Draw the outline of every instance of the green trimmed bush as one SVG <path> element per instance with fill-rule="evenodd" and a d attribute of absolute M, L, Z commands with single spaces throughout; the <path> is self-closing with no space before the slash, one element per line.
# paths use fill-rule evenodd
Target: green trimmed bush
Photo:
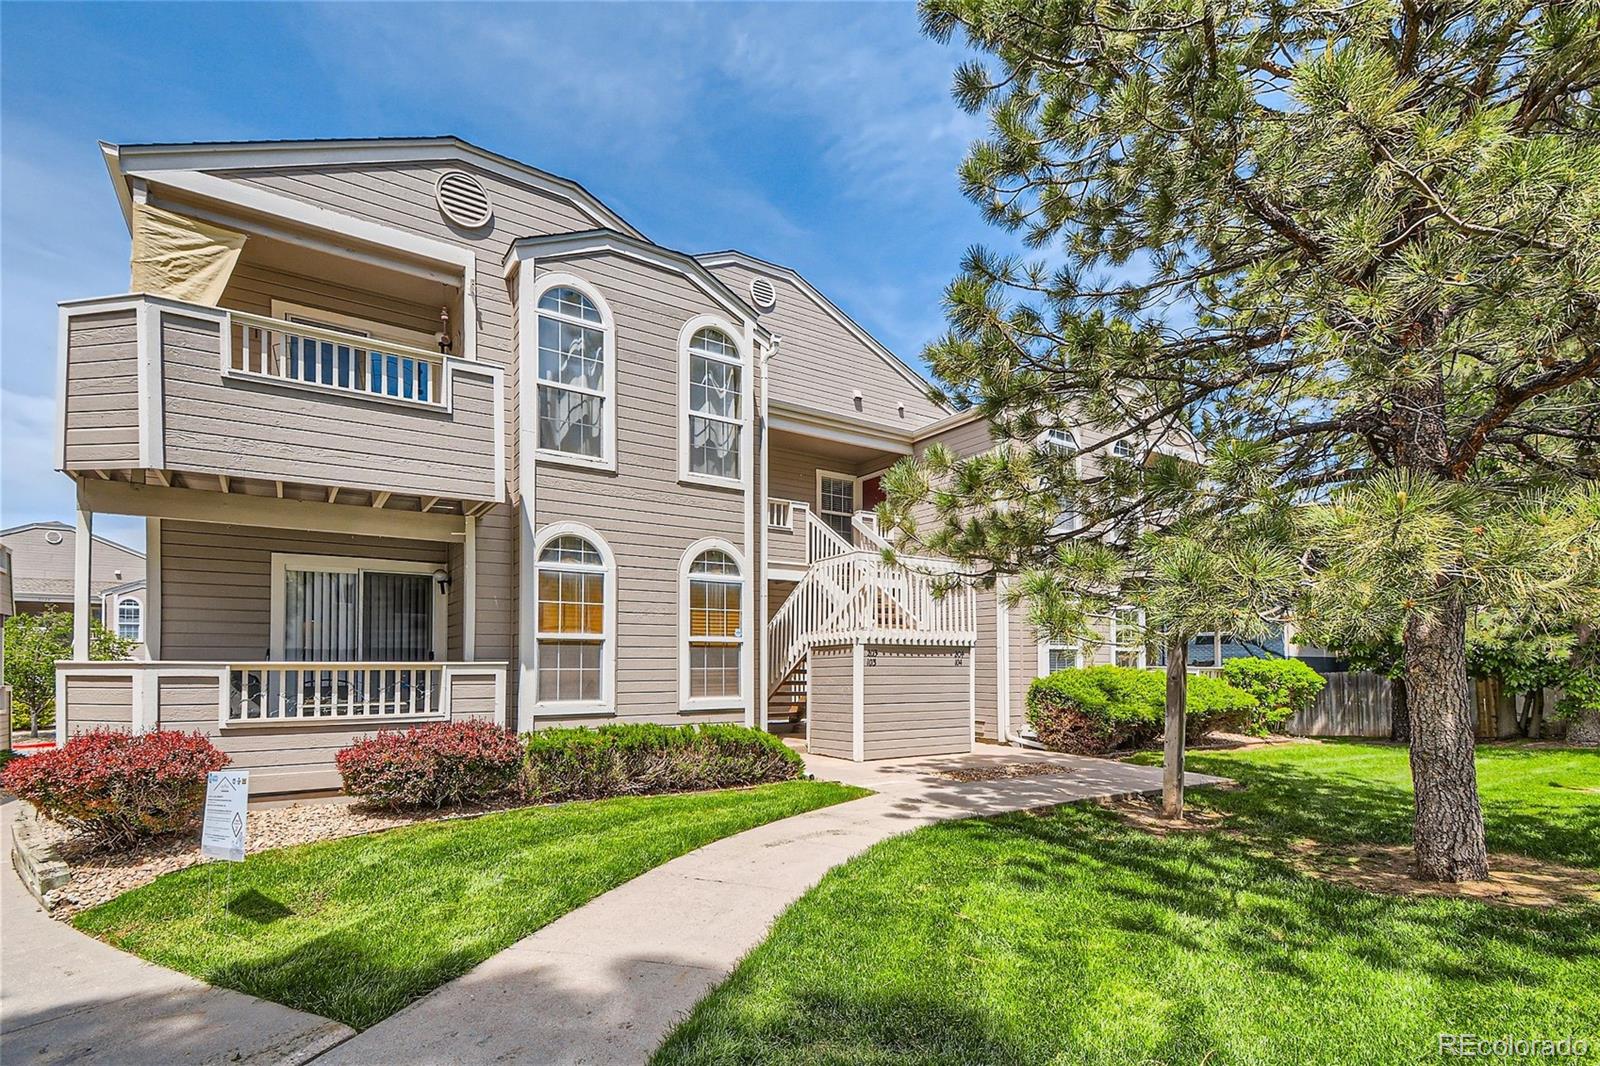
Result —
<path fill-rule="evenodd" d="M 1027 719 L 1042 744 L 1058 750 L 1091 755 L 1146 745 L 1162 735 L 1165 721 L 1165 671 L 1101 665 L 1063 670 L 1032 681 L 1026 700 Z M 1187 710 L 1190 735 L 1200 735 L 1214 727 L 1214 723 L 1250 713 L 1256 705 L 1256 698 L 1214 677 L 1193 674 L 1188 678 Z"/>
<path fill-rule="evenodd" d="M 774 735 L 741 726 L 728 725 L 668 726 L 644 723 L 586 728 L 558 728 L 536 731 L 526 738 L 526 782 L 530 798 L 537 802 L 690 791 L 745 786 L 795 779 L 803 774 L 803 759 Z"/>
<path fill-rule="evenodd" d="M 1252 658 L 1229 659 L 1224 665 L 1223 678 L 1231 685 L 1254 696 L 1258 706 L 1239 720 L 1226 723 L 1241 732 L 1262 736 L 1282 725 L 1291 714 L 1312 709 L 1327 680 L 1300 659 Z"/>

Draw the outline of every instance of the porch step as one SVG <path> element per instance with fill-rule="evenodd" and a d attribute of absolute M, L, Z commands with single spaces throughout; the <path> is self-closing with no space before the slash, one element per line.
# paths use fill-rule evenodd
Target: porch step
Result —
<path fill-rule="evenodd" d="M 807 709 L 806 663 L 803 658 L 790 672 L 774 686 L 768 696 L 767 717 L 769 732 L 798 732 L 803 725 Z"/>

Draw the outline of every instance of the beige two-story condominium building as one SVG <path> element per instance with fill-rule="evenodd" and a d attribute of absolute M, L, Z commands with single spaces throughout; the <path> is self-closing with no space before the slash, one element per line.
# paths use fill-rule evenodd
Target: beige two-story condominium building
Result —
<path fill-rule="evenodd" d="M 254 776 L 257 794 L 335 787 L 332 754 L 363 733 L 425 721 L 476 716 L 525 730 L 631 721 L 734 722 L 804 734 L 813 751 L 857 760 L 948 752 L 1018 735 L 1026 680 L 1079 654 L 1042 646 L 990 591 L 936 596 L 928 572 L 885 564 L 871 516 L 886 468 L 938 440 L 966 454 L 994 446 L 985 422 L 932 400 L 925 382 L 795 271 L 736 251 L 694 255 L 658 245 L 578 184 L 452 138 L 391 140 L 101 146 L 132 240 L 130 293 L 60 304 L 60 469 L 78 483 L 77 545 L 90 545 L 97 512 L 146 517 L 145 662 L 88 663 L 86 626 L 57 678 L 61 736 L 92 727 L 202 729 Z M 1111 618 L 1101 659 L 1143 662 L 1144 650 L 1118 639 Z M 76 553 L 79 601 L 103 580 L 89 551 Z"/>

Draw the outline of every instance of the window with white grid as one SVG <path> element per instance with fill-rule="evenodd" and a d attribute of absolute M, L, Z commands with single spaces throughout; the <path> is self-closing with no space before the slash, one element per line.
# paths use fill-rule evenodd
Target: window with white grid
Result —
<path fill-rule="evenodd" d="M 562 534 L 549 541 L 539 553 L 537 567 L 537 697 L 540 703 L 597 702 L 604 699 L 603 672 L 606 573 L 604 558 L 595 546 L 580 535 Z"/>
<path fill-rule="evenodd" d="M 819 479 L 819 499 L 818 513 L 822 520 L 848 541 L 854 542 L 853 516 L 855 511 L 856 483 L 854 479 L 823 476 Z"/>
<path fill-rule="evenodd" d="M 1120 666 L 1143 668 L 1147 665 L 1147 652 L 1144 640 L 1144 615 L 1141 609 L 1124 607 L 1115 609 L 1113 613 L 1113 640 L 1115 663 Z"/>
<path fill-rule="evenodd" d="M 691 476 L 737 482 L 740 477 L 742 426 L 742 370 L 740 352 L 734 341 L 723 330 L 705 326 L 692 335 L 683 365 L 687 380 L 685 419 L 687 473 Z"/>
<path fill-rule="evenodd" d="M 573 288 L 560 286 L 547 290 L 538 301 L 538 357 L 537 426 L 538 448 L 597 460 L 604 459 L 606 419 L 611 417 L 607 398 L 606 333 L 600 311 L 587 296 Z"/>
<path fill-rule="evenodd" d="M 686 698 L 689 702 L 724 701 L 737 703 L 741 697 L 741 672 L 744 631 L 743 606 L 743 577 L 737 560 L 727 551 L 715 548 L 698 552 L 687 568 L 685 647 Z"/>

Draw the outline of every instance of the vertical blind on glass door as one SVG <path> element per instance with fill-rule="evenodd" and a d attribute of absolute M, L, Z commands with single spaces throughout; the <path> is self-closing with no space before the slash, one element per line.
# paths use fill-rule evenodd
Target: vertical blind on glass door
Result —
<path fill-rule="evenodd" d="M 432 658 L 432 579 L 426 574 L 292 570 L 286 572 L 284 658 L 293 661 L 426 661 Z"/>

